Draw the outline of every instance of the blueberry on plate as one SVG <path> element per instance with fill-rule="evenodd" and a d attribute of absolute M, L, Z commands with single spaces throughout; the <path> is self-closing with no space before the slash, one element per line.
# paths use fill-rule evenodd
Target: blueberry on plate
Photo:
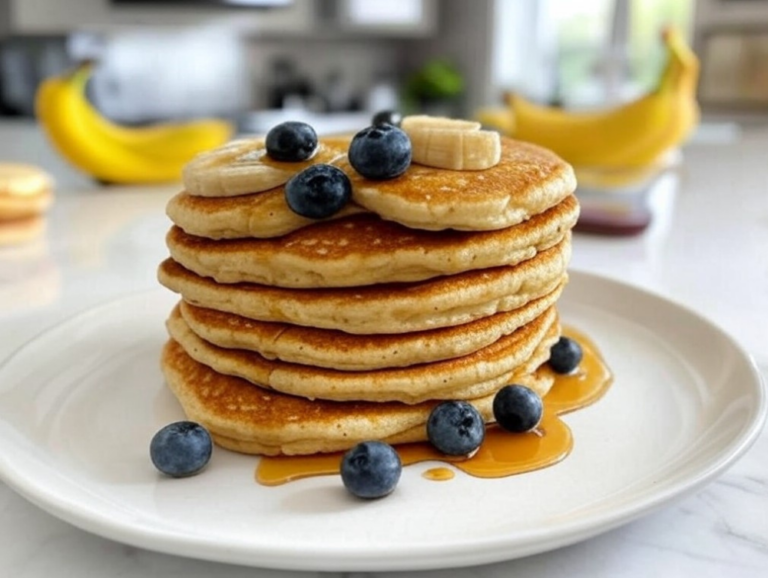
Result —
<path fill-rule="evenodd" d="M 558 341 L 550 350 L 550 358 L 548 362 L 552 370 L 560 374 L 569 374 L 576 370 L 583 357 L 583 352 L 581 347 L 575 340 L 562 336 Z"/>
<path fill-rule="evenodd" d="M 331 165 L 323 164 L 314 164 L 294 176 L 285 184 L 285 200 L 291 210 L 302 216 L 313 219 L 320 219 L 328 217 L 339 211 L 349 202 L 352 192 L 351 184 L 346 174 L 341 170 Z"/>
<path fill-rule="evenodd" d="M 371 124 L 375 126 L 381 124 L 389 124 L 393 126 L 400 127 L 402 120 L 402 114 L 394 110 L 383 110 L 376 113 L 372 118 Z"/>
<path fill-rule="evenodd" d="M 541 398 L 534 390 L 522 385 L 507 385 L 500 389 L 495 396 L 493 402 L 493 414 L 499 426 L 508 431 L 516 433 L 521 433 L 533 430 L 540 423 L 543 413 L 543 403 Z"/>
<path fill-rule="evenodd" d="M 478 410 L 472 404 L 462 401 L 449 401 L 441 403 L 433 408 L 427 422 L 427 435 L 430 442 L 437 450 L 445 454 L 456 456 L 468 455 L 479 447 L 483 441 L 485 434 L 485 426 L 484 421 Z"/>
<path fill-rule="evenodd" d="M 340 470 L 343 483 L 346 489 L 352 494 L 360 498 L 373 499 L 386 496 L 394 490 L 400 478 L 402 470 L 402 464 L 399 456 L 393 447 L 386 443 L 375 441 L 366 441 L 358 444 L 346 452 L 342 457 Z"/>
<path fill-rule="evenodd" d="M 348 158 L 350 163 L 356 171 L 366 178 L 373 180 L 384 180 L 396 178 L 404 173 L 410 165 L 412 156 L 412 149 L 410 139 L 404 131 L 390 124 L 383 123 L 366 128 L 356 134 L 349 145 Z"/>
<path fill-rule="evenodd" d="M 318 147 L 318 138 L 314 129 L 306 123 L 294 121 L 288 121 L 275 126 L 266 135 L 266 148 L 268 156 L 274 160 L 288 162 L 297 162 L 304 161 L 312 157 Z"/>
<path fill-rule="evenodd" d="M 209 462 L 212 452 L 212 440 L 210 434 L 204 427 L 197 423 L 189 421 L 180 421 L 164 426 L 153 437 L 150 444 L 150 456 L 153 463 L 158 470 L 167 475 L 176 478 L 191 476 L 200 472 Z"/>

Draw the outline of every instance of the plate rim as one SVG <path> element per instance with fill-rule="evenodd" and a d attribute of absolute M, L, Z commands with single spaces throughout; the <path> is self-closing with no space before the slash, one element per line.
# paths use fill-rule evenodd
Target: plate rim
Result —
<path fill-rule="evenodd" d="M 357 546 L 352 554 L 341 547 L 300 545 L 301 556 L 297 557 L 297 548 L 272 544 L 260 546 L 243 542 L 234 544 L 204 536 L 178 533 L 149 527 L 145 524 L 129 524 L 115 521 L 97 509 L 78 507 L 59 495 L 43 482 L 32 480 L 0 455 L 0 479 L 21 496 L 43 510 L 81 529 L 105 538 L 158 552 L 205 560 L 287 570 L 336 571 L 386 571 L 454 568 L 496 562 L 550 550 L 596 536 L 656 510 L 699 489 L 721 474 L 742 457 L 756 441 L 765 424 L 768 411 L 766 380 L 752 355 L 734 338 L 717 323 L 690 307 L 653 290 L 592 272 L 570 268 L 571 281 L 597 283 L 608 286 L 612 290 L 638 292 L 652 299 L 659 300 L 706 325 L 729 343 L 753 378 L 749 389 L 756 402 L 748 420 L 730 442 L 727 450 L 723 450 L 694 473 L 621 508 L 611 508 L 606 512 L 578 517 L 572 521 L 560 523 L 554 528 L 537 528 L 515 533 L 408 546 L 407 551 L 396 557 L 379 548 Z M 110 309 L 124 302 L 145 299 L 167 291 L 161 288 L 152 288 L 123 295 L 81 310 L 42 330 L 13 350 L 0 364 L 0 376 L 27 350 L 49 334 L 105 309 Z M 524 552 L 511 555 L 504 550 L 511 546 Z"/>

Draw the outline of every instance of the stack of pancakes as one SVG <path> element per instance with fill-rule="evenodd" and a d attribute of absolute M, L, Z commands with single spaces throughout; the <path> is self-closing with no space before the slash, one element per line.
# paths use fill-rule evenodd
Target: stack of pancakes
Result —
<path fill-rule="evenodd" d="M 218 445 L 242 452 L 272 455 L 339 451 L 369 439 L 398 443 L 426 440 L 426 422 L 432 408 L 442 400 L 468 400 L 491 422 L 493 396 L 503 385 L 522 382 L 545 396 L 554 378 L 543 366 L 561 332 L 555 306 L 567 279 L 571 230 L 579 215 L 572 169 L 550 151 L 504 138 L 501 163 L 484 171 L 451 171 L 412 164 L 403 176 L 387 181 L 369 181 L 355 172 L 346 159 L 347 139 L 324 139 L 311 161 L 279 164 L 266 158 L 263 139 L 235 141 L 194 160 L 184 173 L 185 190 L 170 201 L 166 211 L 174 223 L 166 238 L 171 256 L 159 268 L 159 282 L 182 296 L 166 323 L 170 336 L 161 358 L 166 381 L 190 418 L 208 428 Z M 317 161 L 340 167 L 352 181 L 353 203 L 329 219 L 315 221 L 293 214 L 285 203 L 283 185 L 290 176 Z"/>
<path fill-rule="evenodd" d="M 43 215 L 53 201 L 53 182 L 49 175 L 37 167 L 30 165 L 15 163 L 0 163 L 0 246 L 13 245 L 28 242 L 40 236 L 46 227 Z"/>

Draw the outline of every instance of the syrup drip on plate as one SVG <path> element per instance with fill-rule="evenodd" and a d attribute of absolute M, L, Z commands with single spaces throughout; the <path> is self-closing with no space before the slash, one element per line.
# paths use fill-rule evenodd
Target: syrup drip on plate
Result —
<path fill-rule="evenodd" d="M 454 478 L 455 474 L 454 470 L 444 467 L 437 467 L 435 468 L 431 468 L 427 470 L 422 473 L 422 477 L 434 481 L 446 481 Z"/>
<path fill-rule="evenodd" d="M 509 433 L 494 425 L 488 426 L 483 444 L 471 458 L 447 456 L 439 452 L 426 442 L 404 444 L 396 447 L 404 466 L 429 461 L 443 462 L 476 477 L 497 478 L 539 469 L 559 462 L 569 454 L 573 445 L 572 430 L 559 418 L 564 414 L 587 406 L 598 400 L 608 389 L 612 380 L 612 375 L 602 359 L 594 343 L 585 335 L 572 328 L 563 328 L 563 334 L 575 340 L 581 345 L 584 355 L 575 373 L 567 375 L 554 374 L 554 385 L 544 399 L 544 414 L 538 427 L 533 431 L 521 434 Z M 294 480 L 317 475 L 338 474 L 342 453 L 289 457 L 262 457 L 256 470 L 256 481 L 263 485 L 278 485 Z M 424 477 L 438 482 L 453 478 L 453 470 L 446 467 L 435 467 L 424 472 Z"/>

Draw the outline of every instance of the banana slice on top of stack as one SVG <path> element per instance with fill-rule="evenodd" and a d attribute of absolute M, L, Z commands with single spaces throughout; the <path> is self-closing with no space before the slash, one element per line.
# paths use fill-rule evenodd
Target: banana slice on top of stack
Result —
<path fill-rule="evenodd" d="M 447 400 L 462 400 L 474 406 L 486 422 L 493 422 L 492 400 L 503 385 L 520 382 L 544 397 L 554 381 L 545 364 L 551 347 L 561 336 L 556 304 L 567 280 L 571 236 L 579 211 L 572 168 L 551 152 L 486 131 L 471 121 L 416 116 L 404 118 L 400 127 L 385 123 L 368 127 L 353 137 L 312 138 L 305 125 L 277 130 L 285 139 L 272 142 L 269 137 L 237 141 L 195 158 L 184 171 L 185 191 L 170 201 L 167 211 L 174 224 L 166 238 L 171 256 L 159 266 L 158 280 L 182 299 L 166 322 L 170 337 L 161 357 L 166 381 L 190 419 L 202 423 L 220 445 L 240 452 L 263 454 L 305 454 L 345 450 L 366 439 L 398 443 L 426 440 L 426 423 L 433 408 Z"/>
<path fill-rule="evenodd" d="M 499 163 L 501 155 L 501 141 L 499 133 L 495 131 L 482 130 L 479 122 L 422 115 L 404 117 L 401 127 L 411 140 L 413 151 L 413 161 L 428 166 L 453 170 L 482 170 L 490 168 Z"/>
<path fill-rule="evenodd" d="M 285 184 L 292 176 L 311 165 L 321 163 L 331 163 L 345 155 L 346 150 L 332 143 L 319 143 L 308 159 L 295 162 L 281 162 L 270 157 L 267 152 L 265 139 L 242 139 L 233 141 L 222 147 L 195 157 L 183 170 L 183 182 L 188 193 L 208 197 L 235 196 L 266 191 Z"/>

